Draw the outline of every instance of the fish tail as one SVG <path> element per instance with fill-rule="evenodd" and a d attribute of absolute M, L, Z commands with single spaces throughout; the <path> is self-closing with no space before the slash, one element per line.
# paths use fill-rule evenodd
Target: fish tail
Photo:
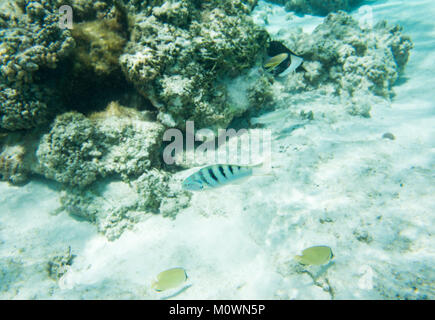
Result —
<path fill-rule="evenodd" d="M 159 291 L 157 287 L 157 283 L 154 279 L 151 284 L 151 288 L 157 291 Z"/>
<path fill-rule="evenodd" d="M 251 166 L 252 170 L 252 175 L 255 176 L 275 176 L 275 175 L 272 170 L 272 165 L 271 167 L 270 161 L 264 161 L 264 160 L 259 163 Z"/>
<path fill-rule="evenodd" d="M 307 264 L 307 263 L 303 261 L 303 257 L 299 255 L 296 255 L 294 258 L 296 261 L 302 265 L 306 266 Z"/>

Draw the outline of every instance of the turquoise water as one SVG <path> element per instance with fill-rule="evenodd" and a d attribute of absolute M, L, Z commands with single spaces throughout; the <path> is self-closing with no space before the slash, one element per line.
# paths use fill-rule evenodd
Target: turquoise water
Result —
<path fill-rule="evenodd" d="M 0 223 L 0 299 L 435 299 L 434 209 L 435 121 L 434 91 L 435 7 L 432 1 L 363 1 L 352 10 L 336 23 L 328 25 L 323 17 L 286 10 L 284 6 L 260 0 L 254 8 L 223 11 L 211 0 L 203 7 L 188 6 L 191 1 L 162 1 L 137 7 L 124 0 L 124 13 L 134 20 L 125 27 L 109 0 L 103 8 L 90 8 L 73 1 L 74 27 L 62 36 L 49 34 L 46 47 L 53 50 L 48 43 L 68 45 L 70 36 L 76 43 L 64 53 L 58 48 L 55 66 L 39 51 L 25 51 L 38 44 L 12 46 L 14 36 L 25 38 L 8 19 L 0 20 L 2 51 L 1 142 Z M 182 190 L 182 181 L 202 165 L 215 163 L 264 164 L 263 170 L 238 182 L 194 192 Z M 176 149 L 175 164 L 166 162 L 164 151 L 172 140 L 166 141 L 163 134 L 187 136 L 186 124 L 190 120 L 209 137 L 226 128 L 246 129 L 237 150 L 237 138 L 230 139 L 228 155 L 226 145 L 212 147 L 205 156 L 184 148 Z M 304 70 L 282 77 L 265 74 L 263 66 L 268 38 L 279 41 L 304 58 Z M 176 266 L 184 269 L 189 278 L 171 289 L 157 293 L 151 286 L 158 273 Z M 319 266 L 300 264 L 293 258 L 312 246 L 330 246 L 334 256 Z M 34 56 L 39 71 L 23 70 L 33 78 L 25 81 L 7 68 L 13 56 Z M 35 28 L 38 8 L 14 8 L 13 2 L 1 1 L 2 12 L 23 17 L 21 28 Z M 46 104 L 49 111 L 30 117 L 25 108 L 34 108 L 36 101 Z M 249 36 L 243 24 L 254 23 L 258 33 Z M 390 30 L 396 23 L 402 27 L 400 34 Z M 48 90 L 42 97 L 29 92 Z M 399 61 L 409 49 L 409 61 Z M 414 48 L 406 47 L 408 35 Z M 385 19 L 388 26 L 375 25 Z M 264 140 L 252 140 L 258 133 Z M 210 20 L 199 18 L 198 11 Z"/>

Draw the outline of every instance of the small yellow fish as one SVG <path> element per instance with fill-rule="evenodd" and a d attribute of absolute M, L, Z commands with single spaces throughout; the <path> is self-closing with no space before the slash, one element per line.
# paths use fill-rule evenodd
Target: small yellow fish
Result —
<path fill-rule="evenodd" d="M 270 72 L 283 62 L 285 60 L 289 57 L 288 53 L 282 53 L 270 58 L 265 62 L 264 67 L 266 70 L 266 71 Z"/>
<path fill-rule="evenodd" d="M 153 281 L 152 286 L 153 289 L 159 292 L 171 289 L 178 287 L 186 281 L 188 277 L 184 269 L 179 267 L 175 267 L 177 268 L 172 268 L 162 272 L 157 275 L 156 281 Z"/>
<path fill-rule="evenodd" d="M 300 255 L 295 256 L 295 260 L 296 260 L 300 263 L 306 265 L 321 265 L 325 264 L 331 260 L 334 256 L 330 247 L 326 246 L 313 246 L 302 251 L 302 255 L 298 256 Z"/>

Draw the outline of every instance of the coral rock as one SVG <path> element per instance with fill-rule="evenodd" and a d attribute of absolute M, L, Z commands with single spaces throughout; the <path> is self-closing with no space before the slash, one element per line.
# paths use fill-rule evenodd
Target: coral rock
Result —
<path fill-rule="evenodd" d="M 285 5 L 286 10 L 290 11 L 294 11 L 301 14 L 311 14 L 325 16 L 330 13 L 340 11 L 338 10 L 350 11 L 354 8 L 359 5 L 364 1 L 361 0 L 270 0 L 270 2 Z"/>
<path fill-rule="evenodd" d="M 12 130 L 30 129 L 48 121 L 58 105 L 57 95 L 52 84 L 45 77 L 43 71 L 55 69 L 59 61 L 67 57 L 71 52 L 75 45 L 69 30 L 60 29 L 58 23 L 58 15 L 47 2 L 26 1 L 19 1 L 15 6 L 15 10 L 1 15 L 4 26 L 0 29 L 0 37 L 2 41 L 0 45 L 0 128 Z"/>
<path fill-rule="evenodd" d="M 36 153 L 39 165 L 37 171 L 46 177 L 67 185 L 84 187 L 96 181 L 98 177 L 113 175 L 119 175 L 123 177 L 138 176 L 146 169 L 159 164 L 158 156 L 164 127 L 157 123 L 130 118 L 135 112 L 119 106 L 114 108 L 112 104 L 105 117 L 103 113 L 93 116 L 95 120 L 91 120 L 80 113 L 73 112 L 64 114 L 57 117 L 49 133 L 44 135 Z M 129 117 L 119 118 L 110 115 L 122 112 Z M 112 110 L 118 107 L 118 111 Z"/>
<path fill-rule="evenodd" d="M 149 99 L 161 114 L 159 119 L 170 119 L 168 123 L 173 122 L 177 126 L 182 128 L 185 120 L 194 120 L 197 127 L 225 127 L 239 111 L 228 108 L 225 86 L 219 83 L 219 79 L 237 77 L 244 70 L 253 66 L 260 51 L 264 48 L 268 33 L 253 24 L 247 14 L 253 7 L 254 1 L 209 1 L 202 3 L 187 1 L 169 2 L 154 8 L 149 12 L 144 11 L 137 15 L 130 41 L 120 59 L 121 65 L 126 76 L 144 96 Z"/>
<path fill-rule="evenodd" d="M 318 90 L 318 92 L 333 92 L 343 100 L 342 105 L 352 104 L 347 108 L 349 113 L 356 115 L 369 116 L 370 107 L 367 103 L 369 96 L 378 96 L 388 100 L 394 95 L 393 86 L 403 71 L 408 59 L 410 51 L 413 47 L 411 39 L 401 33 L 402 29 L 398 26 L 388 26 L 385 22 L 381 22 L 370 29 L 364 29 L 349 15 L 342 11 L 337 13 L 331 13 L 325 19 L 310 35 L 304 33 L 300 30 L 294 32 L 289 38 L 287 45 L 291 48 L 296 48 L 297 53 L 304 57 L 304 66 L 306 72 L 295 75 L 287 80 L 288 91 L 301 90 Z"/>

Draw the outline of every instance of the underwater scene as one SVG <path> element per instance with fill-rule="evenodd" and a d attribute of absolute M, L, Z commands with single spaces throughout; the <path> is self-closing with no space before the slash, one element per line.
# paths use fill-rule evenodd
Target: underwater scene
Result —
<path fill-rule="evenodd" d="M 401 300 L 435 299 L 435 14 L 435 2 L 430 0 L 142 0 L 0 0 L 0 299 L 230 299 L 299 300 L 360 299 Z"/>

